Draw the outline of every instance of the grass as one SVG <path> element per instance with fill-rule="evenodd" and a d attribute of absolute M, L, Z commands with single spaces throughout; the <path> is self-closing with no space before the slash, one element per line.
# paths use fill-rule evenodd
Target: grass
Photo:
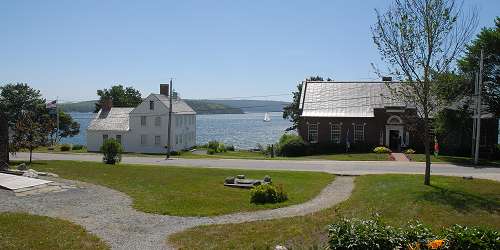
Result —
<path fill-rule="evenodd" d="M 55 250 L 76 249 L 110 249 L 107 245 L 97 237 L 87 232 L 83 227 L 64 220 L 41 216 L 33 215 L 22 213 L 0 213 L 0 249 L 6 250 L 23 249 L 51 249 Z"/>
<path fill-rule="evenodd" d="M 351 198 L 336 207 L 331 208 L 309 215 L 297 217 L 239 224 L 200 226 L 173 235 L 168 239 L 180 249 L 271 249 L 278 244 L 284 245 L 290 249 L 323 249 L 327 239 L 327 226 L 337 219 L 343 217 L 369 218 L 375 213 L 379 214 L 384 221 L 395 226 L 401 226 L 410 220 L 417 219 L 436 229 L 454 224 L 475 225 L 500 229 L 500 183 L 486 180 L 465 180 L 461 178 L 432 176 L 432 186 L 423 186 L 423 175 L 369 175 L 356 177 L 356 186 Z"/>
<path fill-rule="evenodd" d="M 184 152 L 179 156 L 173 156 L 175 157 L 195 159 L 204 159 L 208 158 L 221 159 L 246 159 L 269 160 L 325 160 L 348 161 L 382 161 L 389 160 L 388 154 L 364 153 L 354 153 L 348 154 L 344 153 L 328 154 L 294 157 L 277 157 L 271 158 L 259 152 L 255 152 L 242 150 L 240 151 L 230 151 L 222 153 L 218 153 L 213 155 L 203 154 L 198 154 L 190 152 Z"/>
<path fill-rule="evenodd" d="M 198 159 L 242 159 L 265 160 L 325 160 L 348 161 L 384 161 L 389 160 L 388 154 L 362 153 L 337 153 L 317 155 L 296 157 L 277 157 L 271 158 L 259 152 L 244 150 L 237 150 L 235 151 L 229 151 L 221 153 L 218 153 L 211 155 L 205 153 L 201 154 L 194 153 L 189 151 L 183 152 L 179 155 L 171 156 L 175 158 Z M 68 154 L 75 153 L 86 153 L 88 152 L 86 148 L 80 150 L 62 151 L 60 149 L 60 144 L 49 151 L 47 147 L 40 147 L 34 150 L 34 152 L 45 153 L 64 153 Z M 124 153 L 124 156 L 131 156 L 154 157 L 165 156 L 165 154 L 151 153 Z"/>
<path fill-rule="evenodd" d="M 105 186 L 125 193 L 133 199 L 133 208 L 150 213 L 184 216 L 210 216 L 243 211 L 251 211 L 281 207 L 305 202 L 318 194 L 328 184 L 333 180 L 334 176 L 326 173 L 281 171 L 263 171 L 172 167 L 144 165 L 133 165 L 123 164 L 114 166 L 101 163 L 69 161 L 34 162 L 33 168 L 37 170 L 52 172 L 57 174 L 64 178 L 77 180 Z M 231 188 L 223 186 L 224 177 L 243 174 L 250 178 L 257 178 L 261 179 L 266 175 L 272 176 L 274 183 L 283 185 L 289 197 L 288 201 L 276 204 L 256 205 L 250 203 L 250 191 L 246 189 Z"/>
<path fill-rule="evenodd" d="M 440 155 L 437 157 L 433 155 L 431 155 L 431 162 L 436 163 L 452 163 L 460 165 L 469 165 L 473 164 L 473 160 L 471 157 L 449 156 L 444 155 Z M 413 161 L 420 162 L 425 162 L 425 154 L 408 154 L 407 156 Z M 496 166 L 500 166 L 500 161 L 491 161 L 483 159 L 480 159 L 479 164 L 482 165 Z"/>

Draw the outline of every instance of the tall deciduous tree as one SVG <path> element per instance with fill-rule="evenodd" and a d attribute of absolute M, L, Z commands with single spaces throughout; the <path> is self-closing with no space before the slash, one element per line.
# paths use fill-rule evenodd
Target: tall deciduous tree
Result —
<path fill-rule="evenodd" d="M 300 108 L 300 97 L 302 89 L 302 83 L 297 84 L 297 90 L 292 92 L 292 97 L 293 99 L 291 103 L 283 108 L 283 119 L 288 119 L 292 122 L 292 126 L 286 129 L 286 131 L 289 131 L 297 129 L 299 121 L 301 111 Z M 324 81 L 324 78 L 319 76 L 314 76 L 307 78 L 306 81 Z M 334 81 L 330 78 L 327 78 L 327 81 Z"/>
<path fill-rule="evenodd" d="M 478 71 L 481 49 L 483 49 L 484 58 L 483 63 L 483 79 L 484 83 L 483 94 L 484 102 L 487 106 L 489 112 L 496 115 L 496 117 L 500 117 L 500 17 L 497 17 L 495 21 L 495 27 L 487 28 L 483 28 L 476 38 L 471 44 L 467 46 L 467 50 L 464 57 L 459 60 L 459 67 L 463 73 L 471 75 Z"/>
<path fill-rule="evenodd" d="M 8 162 L 8 151 L 5 156 L 5 150 L 9 151 L 8 134 L 9 128 L 15 132 L 17 120 L 19 121 L 24 112 L 28 111 L 37 113 L 41 113 L 45 112 L 45 99 L 42 98 L 39 90 L 34 89 L 23 83 L 16 83 L 14 84 L 7 84 L 1 87 L 0 88 L 0 141 L 1 147 L 0 160 Z M 4 143 L 6 139 L 8 143 Z"/>
<path fill-rule="evenodd" d="M 433 77 L 435 75 L 440 75 L 450 70 L 452 64 L 465 47 L 477 24 L 477 17 L 473 11 L 469 17 L 462 13 L 462 7 L 453 0 L 396 0 L 383 15 L 376 9 L 377 21 L 372 28 L 373 39 L 383 59 L 388 63 L 389 73 L 404 82 L 395 86 L 387 84 L 396 99 L 415 106 L 421 122 L 421 128 L 426 157 L 426 164 L 424 184 L 430 185 L 430 173 L 431 115 L 440 110 L 440 102 L 436 89 L 438 85 Z"/>
<path fill-rule="evenodd" d="M 141 93 L 137 90 L 132 87 L 127 87 L 125 88 L 121 85 L 115 85 L 109 89 L 97 90 L 97 94 L 100 98 L 98 102 L 95 105 L 95 112 L 97 112 L 101 109 L 102 105 L 107 98 L 112 98 L 112 103 L 114 107 L 135 107 L 142 102 Z"/>
<path fill-rule="evenodd" d="M 20 149 L 28 149 L 30 154 L 29 161 L 31 165 L 32 162 L 32 154 L 33 150 L 40 146 L 47 144 L 48 136 L 51 127 L 50 120 L 49 116 L 46 114 L 42 114 L 31 111 L 23 111 L 20 116 L 16 123 L 12 142 L 14 142 L 12 146 L 16 151 Z"/>

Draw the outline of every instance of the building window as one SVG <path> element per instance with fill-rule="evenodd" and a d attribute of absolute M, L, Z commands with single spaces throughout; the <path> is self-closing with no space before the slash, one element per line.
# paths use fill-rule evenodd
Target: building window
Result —
<path fill-rule="evenodd" d="M 116 139 L 121 145 L 122 141 L 122 136 L 120 135 L 116 135 Z"/>
<path fill-rule="evenodd" d="M 363 142 L 364 140 L 364 124 L 354 124 L 354 142 Z"/>
<path fill-rule="evenodd" d="M 334 143 L 340 143 L 341 139 L 341 124 L 332 124 L 331 127 L 331 142 Z"/>
<path fill-rule="evenodd" d="M 103 142 L 107 140 L 108 139 L 108 135 L 107 134 L 103 134 L 102 136 L 103 140 Z"/>
<path fill-rule="evenodd" d="M 155 125 L 156 127 L 160 127 L 161 125 L 161 117 L 155 117 Z"/>
<path fill-rule="evenodd" d="M 176 140 L 175 138 L 176 144 L 176 145 L 179 144 L 179 136 L 177 135 L 175 136 Z"/>
<path fill-rule="evenodd" d="M 161 136 L 155 136 L 155 145 L 160 145 L 161 141 Z"/>
<path fill-rule="evenodd" d="M 141 116 L 141 126 L 146 126 L 146 116 Z"/>
<path fill-rule="evenodd" d="M 149 104 L 150 110 L 154 110 L 154 101 L 150 101 Z"/>
<path fill-rule="evenodd" d="M 309 124 L 308 127 L 308 141 L 311 143 L 317 143 L 318 141 L 318 124 Z"/>
<path fill-rule="evenodd" d="M 141 145 L 146 145 L 147 143 L 147 135 L 141 135 Z"/>

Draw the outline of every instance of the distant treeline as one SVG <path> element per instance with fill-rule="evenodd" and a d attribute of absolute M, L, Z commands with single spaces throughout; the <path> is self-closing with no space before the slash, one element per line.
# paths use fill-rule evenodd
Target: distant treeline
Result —
<path fill-rule="evenodd" d="M 248 112 L 265 112 L 282 111 L 283 107 L 288 104 L 287 102 L 275 101 L 249 100 L 204 100 L 184 99 L 198 114 L 240 114 Z M 61 109 L 66 112 L 94 112 L 96 100 L 92 101 L 86 101 L 70 103 L 63 103 L 59 105 Z"/>

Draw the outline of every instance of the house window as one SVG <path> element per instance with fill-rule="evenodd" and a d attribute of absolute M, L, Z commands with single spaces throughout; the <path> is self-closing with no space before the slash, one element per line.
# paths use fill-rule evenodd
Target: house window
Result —
<path fill-rule="evenodd" d="M 141 116 L 141 126 L 146 126 L 146 116 Z"/>
<path fill-rule="evenodd" d="M 120 135 L 116 135 L 116 139 L 121 145 L 122 141 L 122 136 Z"/>
<path fill-rule="evenodd" d="M 331 127 L 331 142 L 334 143 L 340 143 L 341 139 L 341 125 L 339 124 L 332 124 Z"/>
<path fill-rule="evenodd" d="M 318 141 L 318 124 L 309 124 L 308 127 L 308 141 L 312 143 L 317 143 Z"/>
<path fill-rule="evenodd" d="M 155 136 L 155 145 L 160 145 L 161 141 L 161 136 Z"/>
<path fill-rule="evenodd" d="M 103 134 L 102 137 L 103 138 L 103 142 L 108 139 L 108 135 L 107 134 Z"/>
<path fill-rule="evenodd" d="M 141 135 L 141 145 L 146 145 L 147 143 L 147 135 Z"/>
<path fill-rule="evenodd" d="M 354 124 L 354 142 L 363 142 L 364 140 L 364 124 Z"/>
<path fill-rule="evenodd" d="M 161 125 L 161 117 L 155 117 L 155 125 L 156 127 L 160 127 Z"/>
<path fill-rule="evenodd" d="M 154 101 L 150 101 L 149 104 L 150 110 L 154 110 Z"/>

